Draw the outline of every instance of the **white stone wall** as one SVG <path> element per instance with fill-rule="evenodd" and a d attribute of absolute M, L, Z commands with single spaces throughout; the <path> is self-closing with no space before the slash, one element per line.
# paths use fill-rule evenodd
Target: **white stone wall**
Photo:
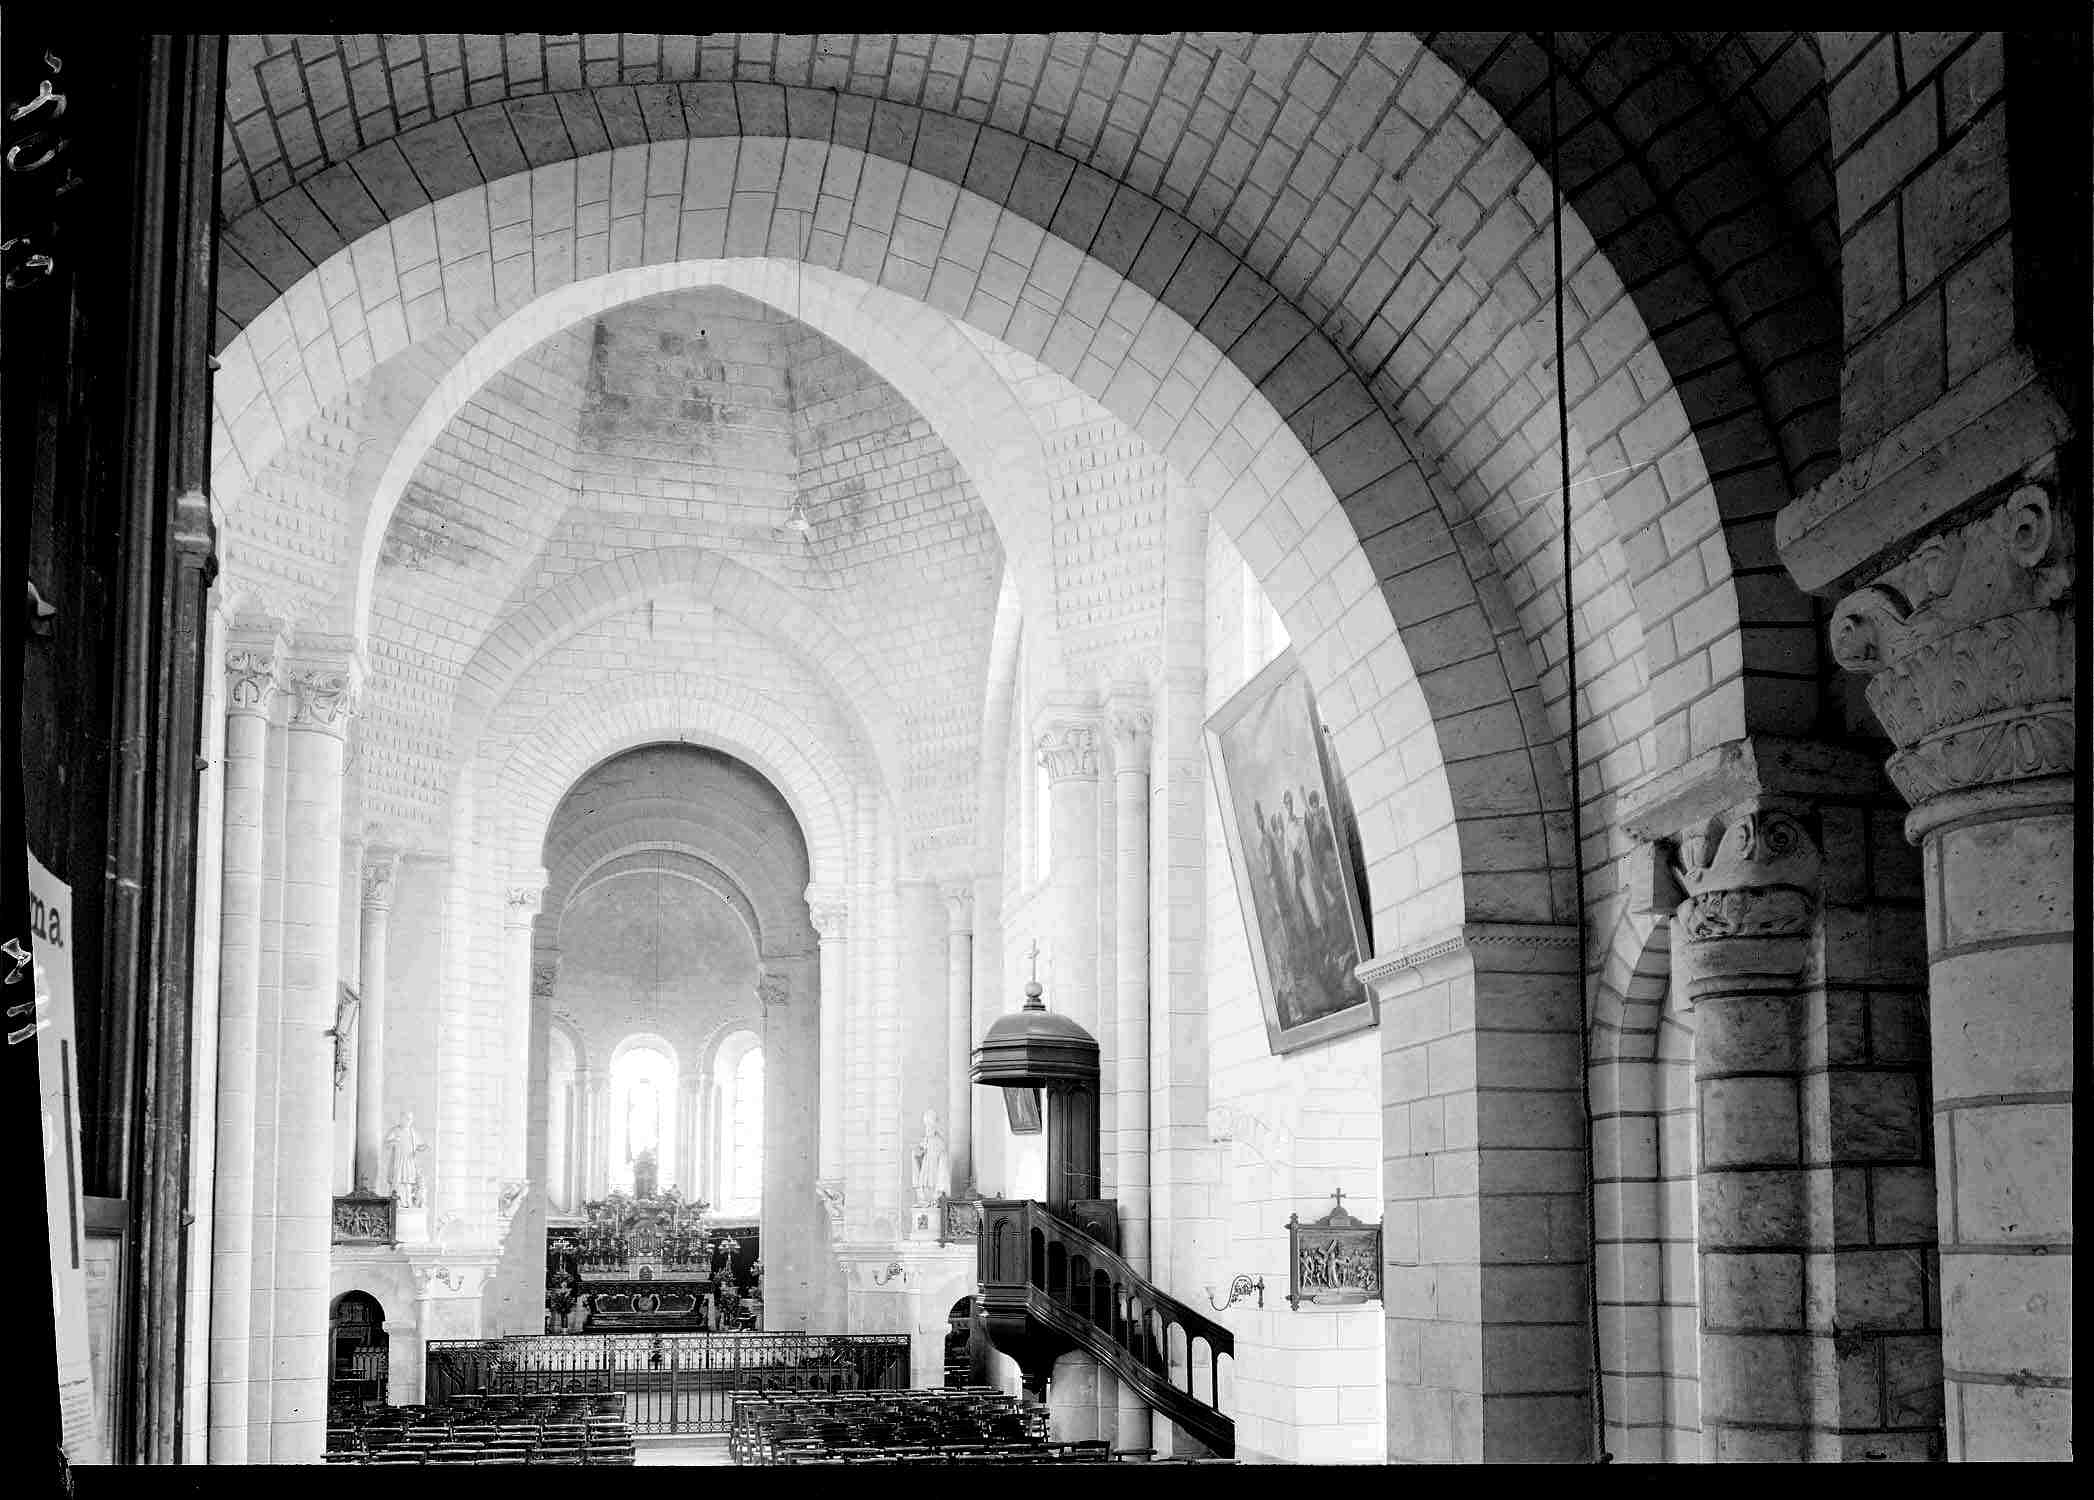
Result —
<path fill-rule="evenodd" d="M 1210 1288 L 1221 1297 L 1237 1273 L 1264 1276 L 1264 1309 L 1242 1301 L 1219 1318 L 1236 1332 L 1236 1355 L 1223 1383 L 1223 1405 L 1236 1420 L 1239 1453 L 1295 1462 L 1380 1462 L 1386 1441 L 1382 1304 L 1294 1311 L 1286 1305 L 1288 1216 L 1310 1221 L 1330 1211 L 1333 1190 L 1343 1189 L 1345 1210 L 1370 1223 L 1381 1218 L 1380 1037 L 1372 1030 L 1283 1057 L 1272 1055 L 1212 779 L 1206 791 L 1206 981 L 1208 997 L 1209 1119 L 1221 1161 L 1215 1208 L 1221 1231 L 1198 1287 L 1171 1289 L 1197 1306 Z M 1271 629 L 1264 600 L 1228 540 L 1210 532 L 1207 577 L 1207 699 L 1212 713 L 1286 645 L 1284 632 Z"/>

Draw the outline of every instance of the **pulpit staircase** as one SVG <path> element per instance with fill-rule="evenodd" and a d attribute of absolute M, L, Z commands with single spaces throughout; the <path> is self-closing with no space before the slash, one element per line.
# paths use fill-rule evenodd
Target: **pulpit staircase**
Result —
<path fill-rule="evenodd" d="M 1114 1249 L 1034 1200 L 987 1200 L 983 1202 L 978 1257 L 983 1317 L 993 1344 L 1019 1362 L 1028 1385 L 1040 1392 L 1057 1357 L 1080 1348 L 1158 1412 L 1219 1457 L 1234 1457 L 1234 1424 L 1218 1407 L 1220 1358 L 1234 1355 L 1231 1331 L 1179 1302 L 1139 1275 Z"/>

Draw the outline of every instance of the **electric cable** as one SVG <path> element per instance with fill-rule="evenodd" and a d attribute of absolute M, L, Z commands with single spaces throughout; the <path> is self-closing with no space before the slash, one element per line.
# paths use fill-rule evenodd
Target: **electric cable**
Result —
<path fill-rule="evenodd" d="M 1597 1181 L 1591 1101 L 1585 941 L 1586 897 L 1583 862 L 1579 715 L 1573 563 L 1571 458 L 1569 446 L 1564 299 L 1563 203 L 1565 195 L 1560 166 L 1559 65 L 1555 32 L 1545 33 L 1548 67 L 1554 282 L 1555 363 L 1561 491 L 1561 520 L 1569 766 L 1568 783 L 1578 982 L 1581 1003 L 1578 1066 L 1588 1199 L 1588 1312 L 1594 1452 L 1597 1463 L 1611 1463 L 1612 1455 L 1607 1449 L 1602 1346 L 1598 1306 L 1599 1280 L 1597 1270 Z"/>

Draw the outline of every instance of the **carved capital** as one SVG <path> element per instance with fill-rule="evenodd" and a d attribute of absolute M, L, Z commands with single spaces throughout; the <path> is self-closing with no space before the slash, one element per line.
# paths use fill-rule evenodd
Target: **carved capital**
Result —
<path fill-rule="evenodd" d="M 1887 771 L 1913 805 L 1975 786 L 2071 773 L 2074 767 L 2075 567 L 2071 521 L 2042 482 L 2021 483 L 2002 504 L 1958 528 L 1927 538 L 1906 560 L 1839 603 L 1831 625 L 1832 652 L 1841 665 L 1869 677 L 1866 698 L 1898 749 Z"/>
<path fill-rule="evenodd" d="M 1093 724 L 1085 722 L 1051 723 L 1039 733 L 1036 744 L 1039 762 L 1047 771 L 1051 782 L 1074 779 L 1096 779 L 1099 773 L 1098 732 Z"/>
<path fill-rule="evenodd" d="M 1741 805 L 1680 833 L 1674 873 L 1686 895 L 1678 917 L 1691 940 L 1791 937 L 1807 935 L 1816 915 L 1819 897 L 1821 853 L 1803 808 L 1772 801 Z"/>
<path fill-rule="evenodd" d="M 757 988 L 760 1003 L 767 1010 L 785 1005 L 790 1001 L 792 988 L 790 976 L 778 971 L 766 971 L 760 977 Z"/>
<path fill-rule="evenodd" d="M 361 906 L 364 910 L 381 912 L 390 910 L 399 866 L 399 853 L 388 849 L 368 851 L 362 866 Z"/>
<path fill-rule="evenodd" d="M 525 927 L 530 925 L 541 908 L 543 892 L 542 888 L 534 886 L 509 887 L 505 893 L 505 923 L 511 927 Z"/>
<path fill-rule="evenodd" d="M 283 687 L 283 662 L 280 653 L 272 645 L 236 644 L 229 648 L 226 660 L 228 713 L 267 718 L 277 693 Z"/>
<path fill-rule="evenodd" d="M 554 994 L 559 964 L 555 962 L 534 962 L 531 972 L 531 994 L 533 998 L 550 999 Z"/>
<path fill-rule="evenodd" d="M 294 730 L 329 734 L 337 738 L 344 738 L 354 710 L 356 684 L 354 674 L 346 668 L 299 666 L 288 672 L 286 686 L 290 694 L 289 726 Z"/>
<path fill-rule="evenodd" d="M 1115 706 L 1109 715 L 1109 727 L 1112 738 L 1115 767 L 1121 770 L 1147 770 L 1150 760 L 1154 719 L 1153 711 L 1148 706 Z"/>
<path fill-rule="evenodd" d="M 971 932 L 975 894 L 973 881 L 948 881 L 941 886 L 941 894 L 948 912 L 950 931 L 954 933 Z"/>
<path fill-rule="evenodd" d="M 819 937 L 825 941 L 842 941 L 847 937 L 848 919 L 848 906 L 840 893 L 826 888 L 809 886 L 804 894 L 809 906 L 810 922 Z"/>

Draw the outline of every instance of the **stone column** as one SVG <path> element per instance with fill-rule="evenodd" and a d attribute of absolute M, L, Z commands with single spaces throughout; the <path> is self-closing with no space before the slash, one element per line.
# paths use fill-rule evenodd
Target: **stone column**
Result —
<path fill-rule="evenodd" d="M 1117 1098 L 1115 1153 L 1122 1254 L 1137 1272 L 1149 1276 L 1150 1146 L 1149 1136 L 1150 1037 L 1149 1016 L 1150 950 L 1149 911 L 1149 770 L 1154 718 L 1147 702 L 1122 694 L 1111 705 L 1109 722 L 1113 745 L 1116 801 L 1116 993 L 1113 1091 Z M 1149 1408 L 1136 1391 L 1123 1385 L 1119 1391 L 1117 1443 L 1126 1448 L 1149 1448 L 1152 1435 Z"/>
<path fill-rule="evenodd" d="M 2071 1457 L 2072 1070 L 2074 1015 L 2075 536 L 2047 461 L 2007 485 L 2003 501 L 1927 538 L 1901 562 L 1839 603 L 1831 632 L 1839 663 L 1868 677 L 1867 701 L 1897 747 L 1888 774 L 1912 807 L 1906 833 L 1922 847 L 1927 924 L 1947 1446 L 1950 1459 Z"/>
<path fill-rule="evenodd" d="M 608 1190 L 608 1133 L 610 1080 L 607 1073 L 603 1076 L 592 1076 L 589 1081 L 588 1129 L 586 1149 L 585 1199 L 601 1199 Z"/>
<path fill-rule="evenodd" d="M 971 1045 L 973 1032 L 973 885 L 971 880 L 946 883 L 941 889 L 948 913 L 947 966 L 946 1128 L 950 1158 L 949 1196 L 963 1199 L 973 1193 Z"/>
<path fill-rule="evenodd" d="M 697 1196 L 696 1151 L 696 1129 L 700 1078 L 687 1062 L 679 1072 L 675 1097 L 673 1169 L 675 1185 L 687 1196 Z"/>
<path fill-rule="evenodd" d="M 282 1008 L 278 1038 L 275 1262 L 271 1386 L 271 1463 L 317 1463 L 324 1451 L 332 1200 L 330 1177 L 334 1048 L 328 1034 L 336 1022 L 338 987 L 344 736 L 361 672 L 346 652 L 293 660 L 287 681 L 291 697 L 287 737 Z"/>
<path fill-rule="evenodd" d="M 1098 897 L 1098 820 L 1100 717 L 1096 708 L 1071 695 L 1051 704 L 1038 721 L 1035 748 L 1049 779 L 1049 850 L 1048 879 L 1052 894 L 1053 927 L 1045 945 L 1052 965 L 1052 991 L 1058 1009 L 1097 1035 L 1100 1009 L 1096 972 Z"/>
<path fill-rule="evenodd" d="M 1686 973 L 1674 975 L 1696 1017 L 1695 1075 L 1700 1124 L 1697 1190 L 1701 1301 L 1700 1382 L 1703 1457 L 1712 1460 L 1804 1461 L 1812 1457 L 1814 1340 L 1804 1304 L 1813 1245 L 1810 1173 L 1805 1169 L 1804 977 L 1819 900 L 1820 852 L 1803 806 L 1769 798 L 1733 809 L 1680 837 L 1680 884 L 1688 896 L 1679 909 Z"/>
<path fill-rule="evenodd" d="M 398 869 L 398 851 L 380 846 L 369 850 L 362 866 L 360 918 L 360 1013 L 358 1021 L 354 1183 L 358 1192 L 380 1192 L 381 1188 L 385 1124 L 384 1105 L 384 1046 L 386 1019 L 386 959 L 393 892 Z"/>
<path fill-rule="evenodd" d="M 497 1020 L 503 1043 L 503 1064 L 497 1075 L 500 1080 L 500 1149 L 495 1155 L 499 1178 L 527 1178 L 542 1170 L 544 1152 L 543 1117 L 547 1102 L 545 1087 L 549 1057 L 552 996 L 549 986 L 541 995 L 536 973 L 536 919 L 544 897 L 544 871 L 537 882 L 505 889 L 503 945 L 499 953 L 501 1010 Z"/>
<path fill-rule="evenodd" d="M 973 1036 L 981 1036 L 1000 1014 L 999 1006 L 1004 987 L 1002 980 L 1002 873 L 999 867 L 982 863 L 978 852 L 973 896 Z M 971 1091 L 972 1138 L 970 1148 L 973 1189 L 992 1196 L 1005 1191 L 1005 1151 L 1006 1118 L 1000 1092 L 977 1085 Z"/>
<path fill-rule="evenodd" d="M 251 1292 L 255 1194 L 256 1047 L 262 904 L 264 794 L 270 713 L 281 682 L 281 642 L 273 637 L 236 637 L 227 654 L 227 716 L 224 755 L 224 816 L 217 1056 L 217 1107 L 211 1279 L 209 1461 L 214 1464 L 242 1464 L 248 1457 Z"/>
<path fill-rule="evenodd" d="M 577 1067 L 572 1088 L 569 1161 L 569 1212 L 580 1212 L 582 1204 L 591 1197 L 589 1143 L 593 1132 L 595 1112 L 594 1102 L 595 1092 L 589 1067 L 583 1063 Z"/>
<path fill-rule="evenodd" d="M 841 1192 L 843 1173 L 845 1089 L 844 1028 L 846 1000 L 847 940 L 847 908 L 836 893 L 810 886 L 806 892 L 811 922 L 819 938 L 819 1014 L 818 1182 L 824 1197 Z"/>

